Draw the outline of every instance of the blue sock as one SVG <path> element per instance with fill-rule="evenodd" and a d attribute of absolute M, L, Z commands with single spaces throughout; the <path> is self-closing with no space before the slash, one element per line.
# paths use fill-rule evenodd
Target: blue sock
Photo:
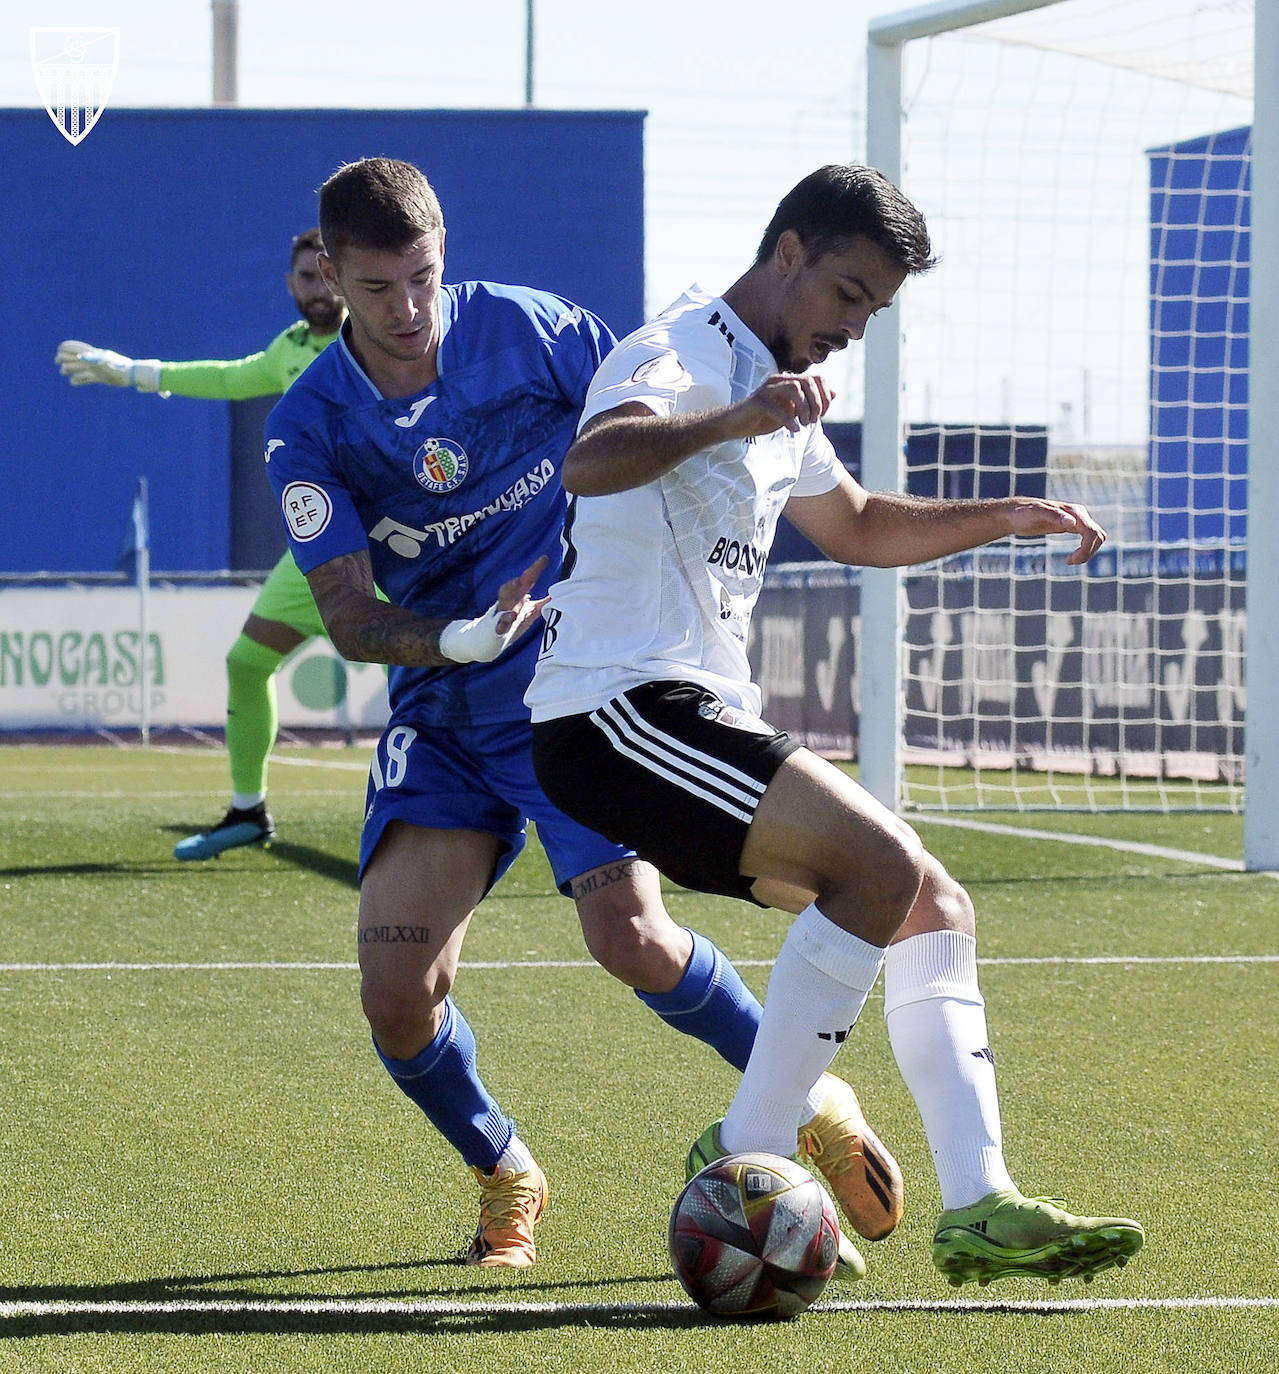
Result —
<path fill-rule="evenodd" d="M 636 995 L 669 1025 L 710 1045 L 729 1063 L 741 1071 L 745 1069 L 762 1015 L 761 1005 L 733 965 L 711 941 L 692 930 L 693 952 L 687 969 L 675 988 L 666 994 L 651 994 L 636 990 Z"/>
<path fill-rule="evenodd" d="M 398 1086 L 426 1115 L 439 1132 L 455 1147 L 467 1164 L 490 1173 L 513 1136 L 516 1124 L 505 1116 L 480 1079 L 476 1069 L 476 1042 L 472 1029 L 450 998 L 446 998 L 444 1021 L 435 1039 L 410 1061 L 388 1058 L 374 1043 L 380 1060 Z"/>

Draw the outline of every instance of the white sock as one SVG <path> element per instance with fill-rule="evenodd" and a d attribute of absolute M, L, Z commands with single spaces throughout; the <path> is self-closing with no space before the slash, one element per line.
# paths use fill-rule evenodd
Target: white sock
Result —
<path fill-rule="evenodd" d="M 798 1127 L 812 1115 L 807 1106 L 819 1076 L 826 1070 L 857 1019 L 883 963 L 885 951 L 834 925 L 812 904 L 798 916 L 788 932 L 771 974 L 762 1019 L 742 1081 L 721 1127 L 720 1142 L 727 1151 L 758 1150 L 789 1156 L 795 1152 Z"/>
<path fill-rule="evenodd" d="M 499 1158 L 496 1168 L 500 1171 L 529 1172 L 534 1166 L 534 1159 L 528 1147 L 518 1136 L 513 1134 L 505 1150 Z"/>
<path fill-rule="evenodd" d="M 978 982 L 975 938 L 955 930 L 926 932 L 890 946 L 885 961 L 885 1019 L 898 1068 L 917 1105 L 934 1160 L 944 1209 L 969 1206 L 994 1190 L 1014 1186 L 1004 1161 L 995 1069 Z"/>
<path fill-rule="evenodd" d="M 249 810 L 265 802 L 266 792 L 248 793 L 238 793 L 233 793 L 232 805 L 235 809 L 244 810 Z"/>
<path fill-rule="evenodd" d="M 821 1109 L 824 1104 L 827 1093 L 820 1076 L 809 1090 L 804 1103 L 800 1119 L 801 1126 L 812 1120 Z"/>

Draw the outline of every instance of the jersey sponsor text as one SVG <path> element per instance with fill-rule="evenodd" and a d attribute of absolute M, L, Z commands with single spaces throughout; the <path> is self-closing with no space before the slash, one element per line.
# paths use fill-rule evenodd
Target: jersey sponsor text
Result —
<path fill-rule="evenodd" d="M 754 576 L 762 571 L 767 560 L 768 550 L 721 535 L 707 559 L 708 566 L 721 566 L 731 571 L 739 571 L 748 576 Z"/>
<path fill-rule="evenodd" d="M 425 545 L 431 542 L 436 549 L 448 547 L 482 520 L 497 513 L 517 510 L 539 494 L 555 476 L 555 465 L 546 458 L 537 467 L 526 474 L 492 501 L 476 511 L 429 524 L 420 529 L 402 524 L 388 517 L 383 517 L 369 532 L 369 539 L 385 542 L 388 548 L 405 558 L 417 558 Z"/>

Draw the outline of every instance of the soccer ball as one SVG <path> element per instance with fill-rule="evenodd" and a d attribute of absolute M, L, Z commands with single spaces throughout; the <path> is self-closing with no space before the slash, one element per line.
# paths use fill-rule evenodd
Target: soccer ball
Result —
<path fill-rule="evenodd" d="M 717 1159 L 695 1175 L 682 1190 L 673 1210 L 667 1237 L 676 1275 L 689 1296 L 711 1315 L 732 1318 L 763 1317 L 794 1318 L 819 1298 L 836 1267 L 839 1242 L 838 1223 L 832 1200 L 813 1176 L 795 1161 L 767 1153 L 744 1153 Z"/>

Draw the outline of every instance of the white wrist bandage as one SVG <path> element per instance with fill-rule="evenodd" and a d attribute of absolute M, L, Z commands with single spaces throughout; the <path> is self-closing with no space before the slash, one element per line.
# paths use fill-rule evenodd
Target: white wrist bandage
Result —
<path fill-rule="evenodd" d="M 445 625 L 439 635 L 439 651 L 446 657 L 456 662 L 489 662 L 500 655 L 512 638 L 515 624 L 504 634 L 496 630 L 497 620 L 506 613 L 495 603 L 486 613 L 472 620 L 454 620 Z"/>

